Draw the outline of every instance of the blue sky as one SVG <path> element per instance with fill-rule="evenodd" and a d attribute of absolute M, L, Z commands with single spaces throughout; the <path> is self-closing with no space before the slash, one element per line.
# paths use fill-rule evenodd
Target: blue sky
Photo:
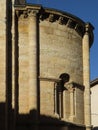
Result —
<path fill-rule="evenodd" d="M 97 37 L 98 31 L 98 0 L 27 0 L 28 3 L 31 3 L 42 4 L 42 6 L 46 7 L 53 8 L 65 11 L 74 15 L 80 18 L 85 22 L 89 22 L 95 27 L 94 34 L 94 42 L 90 50 L 90 66 L 91 76 L 91 80 L 96 79 L 94 78 L 98 78 L 98 42 L 97 44 L 98 40 L 98 35 Z"/>

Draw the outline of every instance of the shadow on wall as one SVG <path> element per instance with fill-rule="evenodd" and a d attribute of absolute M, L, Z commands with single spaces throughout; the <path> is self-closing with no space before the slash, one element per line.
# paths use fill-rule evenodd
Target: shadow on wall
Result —
<path fill-rule="evenodd" d="M 8 129 L 9 130 L 13 130 L 14 121 L 13 118 L 14 110 L 13 109 L 9 109 L 11 108 L 7 106 L 5 102 L 0 102 L 0 130 L 4 130 Z"/>
<path fill-rule="evenodd" d="M 23 114 L 18 115 L 17 119 L 16 130 L 23 130 L 21 129 L 26 130 L 30 130 L 28 129 L 35 130 L 56 130 L 54 129 L 59 130 L 85 130 L 85 127 L 76 126 L 76 125 L 63 121 L 59 120 L 61 119 L 54 118 L 50 116 L 44 115 L 37 116 L 39 118 L 36 118 L 37 113 L 37 112 L 36 110 L 32 110 L 30 113 L 30 114 L 23 115 Z"/>
<path fill-rule="evenodd" d="M 55 130 L 53 129 L 60 130 L 85 130 L 85 127 L 76 126 L 76 125 L 63 121 L 60 120 L 56 118 L 52 118 L 51 116 L 43 115 L 37 116 L 39 118 L 36 118 L 37 113 L 37 111 L 35 110 L 33 110 L 29 113 L 31 114 L 18 114 L 16 117 L 16 121 L 14 125 L 14 118 L 15 120 L 14 113 L 15 111 L 11 109 L 8 111 L 10 112 L 12 116 L 11 119 L 9 116 L 9 121 L 5 118 L 7 113 L 6 114 L 6 110 L 5 112 L 6 108 L 5 103 L 0 103 L 0 130 L 6 130 L 6 123 L 4 122 L 8 121 L 8 126 L 7 130 Z"/>
<path fill-rule="evenodd" d="M 3 103 L 0 103 L 0 130 L 4 130 L 5 128 L 4 129 L 5 123 L 5 103 L 1 102 Z"/>
<path fill-rule="evenodd" d="M 92 129 L 93 130 L 98 130 L 98 126 L 97 126 Z"/>

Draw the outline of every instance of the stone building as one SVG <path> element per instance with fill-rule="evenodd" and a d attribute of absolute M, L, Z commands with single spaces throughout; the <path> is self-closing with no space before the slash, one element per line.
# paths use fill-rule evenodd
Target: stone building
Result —
<path fill-rule="evenodd" d="M 14 4 L 14 0 L 0 0 L 0 6 L 1 4 L 0 13 L 0 52 L 0 58 L 1 62 L 0 67 L 0 130 L 45 130 L 43 129 L 52 130 L 91 130 L 91 118 L 90 95 L 90 84 L 89 55 L 89 49 L 93 42 L 93 27 L 90 23 L 86 23 L 80 19 L 68 13 L 61 11 L 45 8 L 39 5 L 32 5 L 26 4 L 24 0 L 17 0 Z"/>
<path fill-rule="evenodd" d="M 97 102 L 98 96 L 98 78 L 92 81 L 91 82 L 91 124 L 93 125 L 93 129 L 96 130 L 98 130 L 98 106 L 96 100 Z"/>

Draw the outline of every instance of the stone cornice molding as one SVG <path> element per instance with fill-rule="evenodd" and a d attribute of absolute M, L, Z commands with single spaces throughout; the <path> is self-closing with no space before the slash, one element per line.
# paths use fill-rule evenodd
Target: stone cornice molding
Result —
<path fill-rule="evenodd" d="M 67 84 L 65 84 L 65 88 L 70 91 L 74 91 L 76 87 L 77 88 L 81 90 L 84 91 L 84 86 L 74 82 L 70 82 Z"/>
<path fill-rule="evenodd" d="M 98 84 L 98 78 L 96 78 L 96 79 L 90 82 L 90 86 L 93 87 Z"/>
<path fill-rule="evenodd" d="M 62 80 L 58 78 L 46 77 L 39 76 L 39 79 L 42 81 L 48 81 L 56 83 Z"/>
<path fill-rule="evenodd" d="M 19 18 L 22 14 L 22 18 L 28 18 L 28 16 L 34 15 L 33 13 L 36 12 L 37 12 L 37 16 L 39 16 L 39 20 L 40 22 L 45 20 L 51 22 L 57 22 L 63 26 L 65 26 L 74 30 L 81 36 L 82 36 L 82 38 L 89 27 L 89 31 L 88 31 L 90 38 L 90 47 L 93 42 L 93 29 L 94 29 L 92 25 L 90 23 L 86 23 L 80 19 L 72 15 L 65 12 L 60 11 L 51 9 L 43 8 L 42 6 L 38 5 L 26 5 L 25 7 L 15 6 L 16 13 L 16 15 L 17 13 Z M 32 15 L 31 12 L 33 12 Z"/>
<path fill-rule="evenodd" d="M 16 9 L 16 13 L 18 17 L 19 19 L 19 17 L 24 18 L 28 18 L 28 16 L 32 16 L 30 15 L 34 16 L 34 13 L 37 14 L 35 13 L 36 11 L 39 16 L 39 20 L 41 21 L 46 20 L 50 22 L 57 22 L 62 25 L 64 25 L 68 27 L 73 29 L 79 33 L 79 35 L 83 36 L 84 32 L 84 28 L 82 24 L 84 23 L 81 23 L 81 24 L 76 21 L 72 20 L 72 19 L 67 17 L 66 15 L 62 15 L 49 12 L 48 12 L 44 10 L 44 13 L 43 10 L 38 10 L 31 8 L 25 8 L 23 11 L 23 7 L 22 9 Z"/>
<path fill-rule="evenodd" d="M 73 89 L 77 88 L 83 91 L 84 91 L 85 87 L 82 85 L 75 82 L 67 82 L 69 83 L 65 83 L 64 88 L 65 86 L 65 90 Z M 57 83 L 60 81 L 62 80 L 58 78 L 56 79 L 57 78 L 48 77 L 44 77 L 40 76 L 39 78 L 41 81 L 45 81 Z"/>

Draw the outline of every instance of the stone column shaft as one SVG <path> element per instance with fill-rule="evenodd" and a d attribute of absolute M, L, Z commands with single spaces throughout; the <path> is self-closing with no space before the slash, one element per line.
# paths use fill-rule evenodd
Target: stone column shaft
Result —
<path fill-rule="evenodd" d="M 74 115 L 74 90 L 70 90 L 70 116 L 73 117 Z"/>
<path fill-rule="evenodd" d="M 30 111 L 34 110 L 37 111 L 37 92 L 38 94 L 37 89 L 37 15 L 36 13 L 38 12 L 31 12 L 29 16 L 29 24 L 28 22 L 29 26 L 29 69 L 30 67 L 29 76 L 29 81 L 30 81 L 29 88 L 30 92 L 29 90 L 29 107 Z"/>
<path fill-rule="evenodd" d="M 13 124 L 13 129 L 15 130 L 16 128 L 15 129 L 16 121 L 16 113 L 15 102 L 16 104 L 15 97 L 16 99 L 15 94 L 16 96 L 15 89 L 15 79 L 16 75 L 15 70 L 15 48 L 16 50 L 15 46 L 15 42 L 16 38 L 15 31 L 16 27 L 15 22 L 15 13 L 14 4 L 15 0 L 12 0 L 12 28 L 11 33 L 12 31 L 12 109 L 14 109 L 14 113 L 13 118 L 12 117 L 13 122 L 11 121 Z"/>
<path fill-rule="evenodd" d="M 63 93 L 61 92 L 59 92 L 59 117 L 62 118 L 62 109 L 63 103 L 62 105 L 63 100 L 62 102 L 63 98 Z"/>
<path fill-rule="evenodd" d="M 86 31 L 83 38 L 83 83 L 85 87 L 84 96 L 84 116 L 85 120 L 86 130 L 90 130 L 91 128 L 90 129 L 91 123 L 91 102 L 90 99 L 91 101 L 90 96 L 90 69 L 89 65 L 90 67 L 89 63 L 90 65 L 89 60 L 89 43 L 90 45 L 89 40 L 89 34 L 88 29 L 86 26 Z"/>
<path fill-rule="evenodd" d="M 54 110 L 55 116 L 57 113 L 57 89 L 55 83 L 54 85 Z"/>
<path fill-rule="evenodd" d="M 75 112 L 75 106 L 74 93 L 74 88 L 71 88 L 69 89 L 70 93 L 70 119 L 69 117 L 70 121 L 72 121 L 74 120 Z"/>

